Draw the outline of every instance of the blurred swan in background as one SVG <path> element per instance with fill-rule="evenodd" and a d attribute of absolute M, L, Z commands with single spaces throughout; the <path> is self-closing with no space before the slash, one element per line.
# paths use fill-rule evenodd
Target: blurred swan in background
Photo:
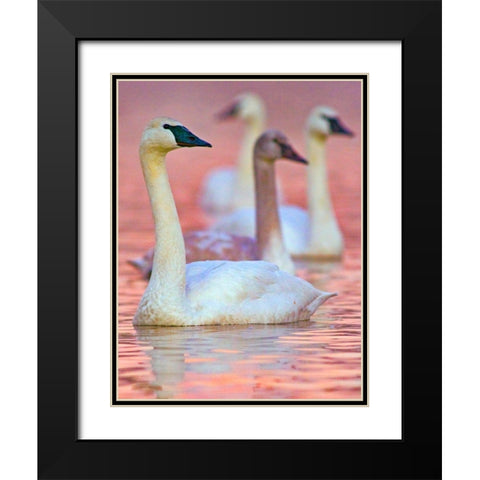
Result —
<path fill-rule="evenodd" d="M 236 97 L 233 103 L 221 112 L 217 117 L 221 120 L 236 118 L 242 120 L 245 125 L 245 131 L 235 167 L 223 167 L 217 168 L 210 172 L 203 183 L 201 197 L 201 206 L 206 213 L 214 217 L 219 217 L 244 207 L 254 207 L 255 201 L 252 154 L 255 142 L 265 129 L 266 116 L 264 103 L 260 97 L 253 93 L 245 93 Z"/>
<path fill-rule="evenodd" d="M 140 148 L 140 159 L 154 218 L 156 239 L 152 273 L 147 287 L 140 301 L 133 319 L 135 325 L 179 326 L 264 323 L 283 323 L 309 319 L 320 305 L 336 294 L 319 291 L 306 281 L 284 272 L 274 265 L 264 261 L 207 261 L 185 264 L 185 249 L 180 225 L 169 181 L 165 163 L 167 153 L 180 147 L 212 147 L 209 143 L 199 138 L 177 121 L 168 117 L 159 117 L 149 123 L 143 133 Z"/>
<path fill-rule="evenodd" d="M 288 252 L 294 257 L 319 258 L 339 258 L 343 251 L 343 239 L 330 199 L 326 160 L 326 144 L 330 135 L 340 135 L 353 136 L 352 132 L 342 124 L 336 111 L 329 107 L 319 106 L 312 110 L 306 122 L 306 132 L 307 154 L 309 165 L 307 171 L 308 193 L 308 211 L 296 206 L 281 206 L 279 210 L 283 237 Z M 255 211 L 250 208 L 243 208 L 222 218 L 213 225 L 213 230 L 226 232 L 238 235 L 251 235 L 255 228 Z"/>
<path fill-rule="evenodd" d="M 253 157 L 256 197 L 256 238 L 234 235 L 210 230 L 190 232 L 184 235 L 186 255 L 186 262 L 209 260 L 265 260 L 277 265 L 281 270 L 294 274 L 295 267 L 284 245 L 278 215 L 274 163 L 278 159 L 283 158 L 306 164 L 309 163 L 297 154 L 290 145 L 285 135 L 277 130 L 268 130 L 260 136 L 255 144 Z M 149 278 L 152 268 L 154 249 L 150 249 L 144 256 L 130 261 L 130 263 L 140 269 L 145 278 Z"/>

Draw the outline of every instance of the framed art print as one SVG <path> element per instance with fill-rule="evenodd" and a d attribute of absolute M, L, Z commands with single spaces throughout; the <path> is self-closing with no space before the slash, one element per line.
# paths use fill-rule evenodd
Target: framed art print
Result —
<path fill-rule="evenodd" d="M 441 6 L 439 1 L 263 2 L 233 1 L 47 1 L 39 4 L 39 478 L 440 478 L 440 304 L 435 300 L 440 289 L 440 136 Z M 413 301 L 421 290 L 424 302 Z"/>

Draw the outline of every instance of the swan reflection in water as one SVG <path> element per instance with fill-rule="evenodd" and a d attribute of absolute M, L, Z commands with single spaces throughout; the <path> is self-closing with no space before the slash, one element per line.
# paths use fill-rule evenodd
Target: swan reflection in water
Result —
<path fill-rule="evenodd" d="M 347 382 L 353 387 L 352 394 L 359 395 L 360 387 L 357 364 L 360 353 L 352 344 L 345 344 L 345 349 L 335 351 L 328 347 L 329 338 L 334 334 L 345 335 L 346 341 L 354 326 L 350 324 L 341 324 L 332 329 L 333 318 L 317 315 L 313 321 L 279 325 L 242 325 L 197 327 L 159 327 L 135 326 L 136 342 L 149 358 L 154 379 L 145 388 L 157 399 L 215 399 L 282 398 L 320 398 L 332 396 L 325 389 L 344 388 Z M 344 381 L 334 377 L 341 373 L 338 368 L 332 368 L 332 364 L 338 364 L 338 354 L 345 355 L 349 349 L 353 354 L 343 359 Z M 292 390 L 293 383 L 301 387 Z"/>

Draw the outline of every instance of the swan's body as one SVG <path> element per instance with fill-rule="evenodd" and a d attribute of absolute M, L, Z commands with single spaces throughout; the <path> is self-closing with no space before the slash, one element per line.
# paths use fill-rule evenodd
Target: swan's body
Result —
<path fill-rule="evenodd" d="M 279 210 L 282 231 L 285 245 L 289 253 L 295 257 L 330 258 L 337 258 L 341 256 L 343 251 L 343 238 L 331 203 L 328 185 L 326 158 L 326 142 L 329 135 L 336 134 L 353 135 L 350 131 L 341 124 L 335 111 L 327 107 L 317 107 L 312 112 L 307 121 L 307 156 L 309 163 L 307 174 L 308 184 L 308 212 L 297 206 L 281 206 Z M 226 232 L 237 235 L 251 235 L 255 228 L 255 211 L 250 208 L 243 208 L 222 218 L 213 226 L 213 230 Z"/>
<path fill-rule="evenodd" d="M 221 217 L 242 207 L 255 207 L 255 192 L 253 172 L 253 163 L 252 154 L 255 142 L 265 128 L 265 109 L 264 104 L 260 97 L 252 93 L 246 93 L 237 97 L 232 105 L 227 108 L 219 115 L 221 119 L 232 118 L 241 119 L 245 125 L 245 131 L 237 162 L 236 167 L 220 167 L 209 173 L 203 183 L 201 197 L 201 205 L 204 211 L 214 217 Z"/>
<path fill-rule="evenodd" d="M 309 320 L 318 307 L 334 294 L 321 292 L 304 280 L 281 271 L 276 265 L 262 261 L 205 261 L 191 263 L 186 266 L 186 289 L 183 308 L 179 309 L 173 306 L 167 305 L 168 298 L 162 295 L 155 296 L 149 295 L 148 302 L 142 299 L 134 319 L 134 324 L 176 326 L 246 324 L 273 324 Z"/>
<path fill-rule="evenodd" d="M 234 235 L 222 232 L 210 231 L 191 232 L 184 235 L 184 239 L 187 263 L 206 260 L 265 260 L 275 264 L 283 271 L 294 274 L 295 268 L 290 256 L 284 246 L 279 222 L 274 169 L 274 161 L 280 158 L 284 158 L 303 163 L 308 163 L 294 151 L 283 134 L 275 130 L 269 130 L 260 136 L 255 145 L 253 158 L 256 196 L 256 238 Z M 141 270 L 144 277 L 148 278 L 151 272 L 153 259 L 153 250 L 149 250 L 143 257 L 131 261 L 132 264 Z"/>
<path fill-rule="evenodd" d="M 319 305 L 335 294 L 322 292 L 303 280 L 281 271 L 276 266 L 264 261 L 215 261 L 195 262 L 186 266 L 184 243 L 164 161 L 168 152 L 182 146 L 211 146 L 206 142 L 201 140 L 176 121 L 164 116 L 151 121 L 144 132 L 140 148 L 140 157 L 154 217 L 156 243 L 151 277 L 133 319 L 135 325 L 179 326 L 260 323 L 282 323 L 309 319 Z"/>

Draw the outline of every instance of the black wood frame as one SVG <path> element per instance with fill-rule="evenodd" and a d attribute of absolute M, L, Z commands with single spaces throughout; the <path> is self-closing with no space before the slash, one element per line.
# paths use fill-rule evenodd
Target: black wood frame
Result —
<path fill-rule="evenodd" d="M 291 478 L 434 479 L 441 476 L 441 1 L 351 0 L 342 1 L 138 0 L 41 0 L 38 5 L 39 31 L 39 146 L 39 388 L 38 469 L 40 478 L 189 478 Z M 77 435 L 78 361 L 78 306 L 77 65 L 78 42 L 91 40 L 200 40 L 383 41 L 402 41 L 402 276 L 402 440 L 349 441 L 345 440 L 178 441 L 79 440 Z M 179 18 L 179 22 L 164 22 L 161 18 Z"/>

